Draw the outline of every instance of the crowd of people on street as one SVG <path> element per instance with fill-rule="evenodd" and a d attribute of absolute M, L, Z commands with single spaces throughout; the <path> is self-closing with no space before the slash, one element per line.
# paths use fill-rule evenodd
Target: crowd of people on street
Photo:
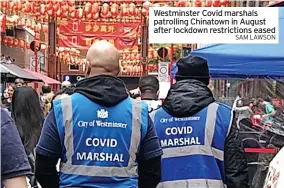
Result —
<path fill-rule="evenodd" d="M 118 76 L 120 70 L 118 50 L 111 44 L 105 41 L 100 41 L 93 44 L 88 50 L 87 57 L 89 68 L 86 72 L 86 78 L 73 85 L 67 82 L 62 83 L 62 89 L 54 93 L 49 85 L 44 84 L 40 95 L 31 87 L 25 85 L 24 81 L 19 79 L 5 89 L 2 97 L 1 120 L 1 170 L 2 182 L 6 188 L 22 188 L 27 187 L 26 177 L 31 187 L 54 188 L 65 187 L 89 187 L 104 188 L 108 187 L 171 188 L 249 188 L 248 165 L 239 137 L 239 122 L 245 118 L 250 118 L 252 114 L 257 115 L 253 107 L 262 105 L 266 111 L 261 117 L 270 123 L 275 112 L 271 104 L 261 99 L 247 102 L 244 98 L 238 98 L 232 108 L 226 105 L 216 102 L 211 91 L 207 86 L 210 80 L 208 65 L 205 59 L 190 55 L 177 61 L 178 71 L 176 75 L 176 83 L 171 86 L 167 96 L 162 102 L 159 98 L 159 80 L 153 76 L 147 76 L 141 77 L 138 86 L 140 91 L 139 96 L 133 96 Z M 60 162 L 59 172 L 56 168 Z"/>

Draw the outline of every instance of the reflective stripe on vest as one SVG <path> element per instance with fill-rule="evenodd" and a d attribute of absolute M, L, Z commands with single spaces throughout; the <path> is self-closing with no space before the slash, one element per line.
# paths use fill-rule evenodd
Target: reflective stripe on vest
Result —
<path fill-rule="evenodd" d="M 157 188 L 193 188 L 226 188 L 226 187 L 221 180 L 212 180 L 194 179 L 188 179 L 190 180 L 185 180 L 171 181 L 160 183 L 158 184 Z"/>
<path fill-rule="evenodd" d="M 75 165 L 72 164 L 72 157 L 74 153 L 73 138 L 73 132 L 72 101 L 71 97 L 67 97 L 69 98 L 62 99 L 61 103 L 63 115 L 64 128 L 65 130 L 64 145 L 66 149 L 66 155 L 67 163 L 61 163 L 61 167 L 60 172 L 67 174 L 73 174 L 85 176 L 89 176 L 116 177 L 125 177 L 138 176 L 137 171 L 136 159 L 136 155 L 138 148 L 140 144 L 141 134 L 141 104 L 139 101 L 133 100 L 132 113 L 132 128 L 131 143 L 129 149 L 129 153 L 130 155 L 128 165 L 127 167 L 107 167 L 97 166 Z"/>
<path fill-rule="evenodd" d="M 215 103 L 211 103 L 208 107 L 207 112 L 206 124 L 205 131 L 205 136 L 204 145 L 195 145 L 178 147 L 170 148 L 164 148 L 163 151 L 164 153 L 162 157 L 165 158 L 179 157 L 183 156 L 194 155 L 203 155 L 212 156 L 222 161 L 224 160 L 224 152 L 218 149 L 211 147 L 212 142 L 213 140 L 215 127 L 216 119 L 217 112 L 219 104 Z M 153 113 L 152 116 L 153 118 Z"/>

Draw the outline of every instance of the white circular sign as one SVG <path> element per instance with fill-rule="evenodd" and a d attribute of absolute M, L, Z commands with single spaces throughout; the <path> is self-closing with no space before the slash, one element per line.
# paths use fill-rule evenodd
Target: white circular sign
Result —
<path fill-rule="evenodd" d="M 160 67 L 160 73 L 162 74 L 166 74 L 167 72 L 167 68 L 165 67 Z"/>

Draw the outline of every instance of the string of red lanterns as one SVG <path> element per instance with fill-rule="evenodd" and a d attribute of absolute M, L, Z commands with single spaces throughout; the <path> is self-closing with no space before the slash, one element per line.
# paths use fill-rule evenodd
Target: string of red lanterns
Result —
<path fill-rule="evenodd" d="M 143 15 L 148 15 L 149 7 L 169 6 L 170 3 L 172 5 L 171 1 L 167 1 L 162 3 L 156 3 L 152 1 L 146 1 L 143 3 L 139 1 L 127 2 L 123 2 L 118 0 L 114 1 L 111 1 L 107 3 L 103 1 L 88 1 L 80 2 L 76 4 L 74 0 L 67 0 L 69 1 L 61 0 L 56 1 L 54 0 L 35 1 L 29 0 L 1 0 L 1 12 L 8 14 L 13 14 L 22 13 L 25 15 L 35 16 L 39 19 L 44 21 L 48 21 L 48 18 L 56 16 L 59 19 L 67 19 L 90 20 L 97 20 L 101 18 L 109 19 L 110 18 L 114 18 L 129 17 L 133 19 L 139 19 L 142 11 Z M 211 6 L 215 7 L 226 6 L 229 4 L 229 0 L 196 0 L 194 1 L 184 0 L 173 1 L 173 6 L 180 7 L 211 7 Z"/>

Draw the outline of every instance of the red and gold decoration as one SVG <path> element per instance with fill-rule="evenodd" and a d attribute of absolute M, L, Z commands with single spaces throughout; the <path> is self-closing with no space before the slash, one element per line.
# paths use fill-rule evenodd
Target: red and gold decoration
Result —
<path fill-rule="evenodd" d="M 133 24 L 127 23 L 100 23 L 102 22 L 95 23 L 76 21 L 61 21 L 59 25 L 59 31 L 60 35 L 59 40 L 59 46 L 66 47 L 74 47 L 78 49 L 88 49 L 91 45 L 93 43 L 98 40 L 107 40 L 112 43 L 120 50 L 131 48 L 138 45 L 138 37 L 140 25 L 136 23 L 131 23 Z"/>
<path fill-rule="evenodd" d="M 80 51 L 74 48 L 71 48 L 57 47 L 56 51 L 56 55 L 61 63 L 68 64 L 73 64 L 82 65 L 86 63 L 86 59 L 80 57 Z"/>
<path fill-rule="evenodd" d="M 130 76 L 141 76 L 143 72 L 141 62 L 141 55 L 138 50 L 138 46 L 133 47 L 135 48 L 122 50 L 120 52 L 120 57 L 121 73 L 120 73 L 121 75 Z"/>

